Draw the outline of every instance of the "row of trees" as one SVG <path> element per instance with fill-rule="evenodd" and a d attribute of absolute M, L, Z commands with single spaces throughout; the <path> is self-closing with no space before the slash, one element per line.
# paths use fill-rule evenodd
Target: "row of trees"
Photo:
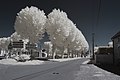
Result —
<path fill-rule="evenodd" d="M 54 9 L 46 18 L 44 11 L 41 10 L 35 7 L 31 6 L 29 9 L 29 7 L 25 7 L 27 8 L 21 10 L 17 15 L 15 23 L 15 29 L 17 33 L 21 35 L 21 38 L 25 39 L 29 39 L 31 41 L 29 42 L 36 43 L 41 39 L 42 39 L 44 31 L 45 33 L 45 30 L 48 34 L 50 39 L 53 46 L 52 47 L 52 55 L 54 59 L 56 53 L 56 49 L 59 48 L 62 54 L 63 55 L 64 55 L 64 51 L 67 50 L 68 55 L 70 51 L 76 51 L 80 53 L 87 52 L 89 47 L 89 46 L 85 38 L 82 33 L 70 19 L 68 18 L 66 13 L 62 11 Z"/>
<path fill-rule="evenodd" d="M 64 51 L 67 47 L 68 52 L 67 50 L 68 54 L 70 50 L 75 51 L 77 51 L 81 53 L 81 52 L 86 51 L 84 52 L 88 51 L 88 44 L 80 30 L 79 31 L 77 27 L 76 29 L 76 25 L 69 19 L 68 18 L 66 13 L 62 11 L 54 9 L 48 16 L 48 18 L 46 24 L 46 28 L 47 32 L 50 36 L 50 39 L 53 45 L 53 56 L 55 56 L 55 52 L 57 47 L 58 47 L 63 50 L 61 50 L 62 52 L 62 56 L 64 53 Z"/>

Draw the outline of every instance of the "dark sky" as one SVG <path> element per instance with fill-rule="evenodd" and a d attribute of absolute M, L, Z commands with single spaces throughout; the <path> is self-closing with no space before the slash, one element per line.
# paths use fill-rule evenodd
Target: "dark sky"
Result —
<path fill-rule="evenodd" d="M 51 9 L 57 8 L 58 10 L 58 8 L 66 12 L 67 13 L 69 18 L 76 24 L 78 28 L 82 31 L 86 38 L 89 43 L 90 44 L 91 44 L 92 32 L 96 33 L 95 34 L 95 44 L 98 45 L 107 45 L 108 42 L 111 41 L 111 37 L 120 30 L 120 0 L 101 0 L 101 4 L 99 16 L 98 21 L 98 26 L 96 25 L 97 23 L 97 17 L 99 10 L 98 6 L 99 4 L 99 0 L 1 0 L 0 3 L 0 37 L 6 36 L 10 36 L 14 31 L 14 24 L 16 16 L 16 15 L 21 9 L 26 7 L 27 6 L 35 6 L 45 11 L 46 15 L 50 13 L 53 10 Z"/>

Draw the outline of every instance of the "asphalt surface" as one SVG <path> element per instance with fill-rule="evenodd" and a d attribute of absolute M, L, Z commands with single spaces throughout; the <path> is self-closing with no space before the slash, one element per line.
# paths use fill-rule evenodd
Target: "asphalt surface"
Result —
<path fill-rule="evenodd" d="M 47 63 L 42 65 L 26 66 L 8 66 L 0 65 L 0 80 L 120 80 L 120 77 L 118 76 L 103 70 L 91 64 L 84 64 L 82 63 L 86 61 L 89 59 L 84 58 L 83 59 L 73 60 L 74 61 L 58 62 L 47 62 Z"/>

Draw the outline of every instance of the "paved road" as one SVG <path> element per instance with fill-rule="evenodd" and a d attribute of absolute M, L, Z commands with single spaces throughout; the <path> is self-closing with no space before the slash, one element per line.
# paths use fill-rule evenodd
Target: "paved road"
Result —
<path fill-rule="evenodd" d="M 120 77 L 111 73 L 105 71 L 93 65 L 89 64 L 82 64 L 84 61 L 89 60 L 84 58 L 84 59 L 75 60 L 71 61 L 64 62 L 58 63 L 60 62 L 51 62 L 43 65 L 29 66 L 8 66 L 2 67 L 0 75 L 0 80 L 120 80 Z"/>

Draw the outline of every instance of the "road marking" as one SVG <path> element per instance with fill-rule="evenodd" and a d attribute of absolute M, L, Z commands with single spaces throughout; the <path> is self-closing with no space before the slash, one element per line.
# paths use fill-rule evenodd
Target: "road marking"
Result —
<path fill-rule="evenodd" d="M 84 61 L 82 64 L 86 64 L 91 60 L 86 60 L 88 61 Z"/>
<path fill-rule="evenodd" d="M 94 74 L 96 75 L 92 75 L 95 76 L 106 76 L 103 74 Z"/>
<path fill-rule="evenodd" d="M 94 72 L 97 74 L 102 74 L 102 72 Z"/>

